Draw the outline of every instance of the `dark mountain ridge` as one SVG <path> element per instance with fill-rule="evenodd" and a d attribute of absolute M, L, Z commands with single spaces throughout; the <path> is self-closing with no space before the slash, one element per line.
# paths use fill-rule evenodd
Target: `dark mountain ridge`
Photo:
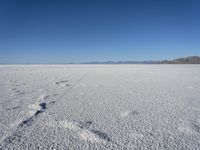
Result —
<path fill-rule="evenodd" d="M 200 64 L 200 57 L 198 56 L 188 56 L 188 57 L 173 59 L 175 60 L 171 60 L 155 61 L 114 61 L 98 62 L 99 61 L 91 62 L 85 62 L 81 64 Z"/>

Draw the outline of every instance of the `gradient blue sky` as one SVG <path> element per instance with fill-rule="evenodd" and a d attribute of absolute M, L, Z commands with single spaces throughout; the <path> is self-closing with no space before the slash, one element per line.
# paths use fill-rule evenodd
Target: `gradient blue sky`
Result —
<path fill-rule="evenodd" d="M 154 60 L 171 59 L 184 56 L 193 55 L 200 55 L 200 0 L 107 0 L 18 0 L 0 0 L 0 63 L 64 63 L 73 62 L 119 60 Z"/>

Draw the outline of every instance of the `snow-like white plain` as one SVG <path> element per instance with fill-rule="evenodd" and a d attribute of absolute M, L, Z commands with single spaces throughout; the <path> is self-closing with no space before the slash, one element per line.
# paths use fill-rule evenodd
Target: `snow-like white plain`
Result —
<path fill-rule="evenodd" d="M 115 150 L 138 149 L 169 149 L 173 150 L 180 149 L 200 149 L 200 65 L 0 65 L 0 150 L 10 150 L 59 149 L 64 150 L 111 149 Z"/>

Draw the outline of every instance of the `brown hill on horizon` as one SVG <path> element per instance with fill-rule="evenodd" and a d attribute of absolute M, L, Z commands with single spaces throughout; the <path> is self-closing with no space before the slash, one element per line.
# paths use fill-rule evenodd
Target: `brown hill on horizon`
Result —
<path fill-rule="evenodd" d="M 180 58 L 169 61 L 166 63 L 173 64 L 200 64 L 200 57 L 198 56 L 190 56 L 188 57 Z"/>

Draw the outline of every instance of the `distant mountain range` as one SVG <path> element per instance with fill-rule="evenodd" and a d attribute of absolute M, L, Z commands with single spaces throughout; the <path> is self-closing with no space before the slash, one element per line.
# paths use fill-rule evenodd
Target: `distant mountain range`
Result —
<path fill-rule="evenodd" d="M 85 62 L 81 64 L 200 64 L 200 57 L 198 56 L 188 56 L 190 57 L 179 58 L 172 60 L 155 61 L 112 61 L 100 62 L 96 61 L 92 62 Z"/>

